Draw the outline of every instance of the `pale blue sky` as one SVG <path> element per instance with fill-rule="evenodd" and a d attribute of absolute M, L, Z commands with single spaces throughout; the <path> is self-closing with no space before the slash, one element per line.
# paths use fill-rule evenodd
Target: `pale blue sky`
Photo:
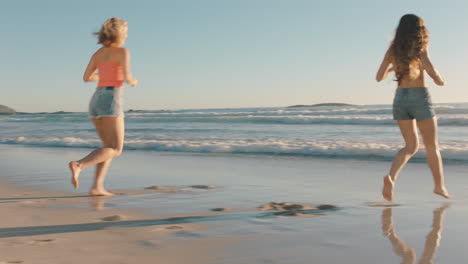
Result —
<path fill-rule="evenodd" d="M 2 79 L 0 103 L 10 106 L 19 111 L 86 111 L 96 83 L 82 83 L 82 74 L 92 53 L 99 47 L 92 32 L 97 31 L 106 19 L 113 16 L 121 17 L 129 22 L 129 37 L 126 46 L 131 52 L 134 75 L 139 79 L 139 87 L 126 89 L 125 100 L 127 109 L 168 109 L 281 106 L 327 102 L 343 102 L 359 104 L 390 104 L 395 84 L 391 79 L 377 84 L 374 79 L 375 73 L 401 16 L 407 13 L 417 14 L 424 19 L 431 34 L 431 55 L 433 62 L 447 81 L 446 87 L 438 87 L 429 82 L 435 102 L 468 102 L 468 1 L 458 0 L 439 1 L 431 0 L 408 1 L 344 0 L 317 1 L 313 0 L 157 0 L 109 1 L 33 0 L 13 1 L 1 0 L 0 27 L 3 43 L 0 51 Z"/>

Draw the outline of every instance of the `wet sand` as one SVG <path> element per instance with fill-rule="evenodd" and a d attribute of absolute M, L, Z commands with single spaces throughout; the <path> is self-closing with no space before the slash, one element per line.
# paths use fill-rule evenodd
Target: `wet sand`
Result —
<path fill-rule="evenodd" d="M 465 222 L 468 215 L 466 165 L 446 165 L 448 186 L 456 197 L 449 203 L 430 194 L 431 177 L 425 164 L 410 164 L 403 174 L 396 190 L 397 201 L 393 204 L 386 203 L 379 196 L 381 177 L 369 178 L 389 166 L 387 162 L 376 162 L 316 159 L 267 159 L 226 157 L 152 156 L 152 160 L 164 160 L 169 169 L 157 166 L 158 171 L 173 172 L 168 179 L 180 174 L 177 181 L 165 180 L 164 176 L 143 182 L 139 188 L 109 188 L 119 194 L 113 197 L 91 197 L 86 194 L 86 179 L 78 192 L 72 192 L 65 160 L 88 150 L 76 150 L 5 147 L 0 148 L 0 210 L 0 263 L 237 263 L 402 263 L 463 263 L 468 257 L 463 249 L 467 241 L 468 227 Z M 228 166 L 235 166 L 243 176 L 251 169 L 252 173 L 239 181 L 259 175 L 239 187 L 229 178 L 216 180 L 208 175 L 193 179 L 189 173 L 173 164 L 185 162 L 191 174 L 206 175 L 205 165 L 222 179 L 221 171 Z M 143 154 L 131 152 L 114 163 L 148 164 Z M 111 170 L 108 182 L 118 181 L 118 173 Z M 298 172 L 313 172 L 312 176 L 297 176 Z M 143 177 L 140 170 L 134 177 Z M 64 163 L 63 169 L 54 165 Z M 192 162 L 198 166 L 198 170 L 191 166 Z M 343 176 L 347 170 L 354 173 Z M 65 191 L 56 190 L 62 186 Z"/>
<path fill-rule="evenodd" d="M 74 194 L 54 191 L 36 190 L 0 182 L 0 205 L 2 218 L 0 226 L 0 263 L 153 263 L 157 258 L 157 263 L 189 263 L 206 263 L 213 259 L 212 252 L 237 242 L 235 238 L 206 238 L 202 240 L 186 240 L 176 243 L 167 238 L 172 236 L 187 237 L 207 227 L 203 224 L 193 223 L 181 216 L 163 217 L 152 214 L 146 214 L 140 210 L 100 210 L 106 198 L 102 197 L 90 197 L 85 194 Z M 90 207 L 85 209 L 50 209 L 55 207 L 81 203 L 89 203 Z M 126 195 L 133 195 L 130 191 Z M 188 217 L 197 217 L 192 215 Z"/>

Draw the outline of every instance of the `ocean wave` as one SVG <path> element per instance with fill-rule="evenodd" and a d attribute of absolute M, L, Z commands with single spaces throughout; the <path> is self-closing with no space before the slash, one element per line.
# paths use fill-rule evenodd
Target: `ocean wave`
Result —
<path fill-rule="evenodd" d="M 396 123 L 392 116 L 312 116 L 298 115 L 296 116 L 242 116 L 237 117 L 233 116 L 205 117 L 131 117 L 127 118 L 127 121 L 132 122 L 156 122 L 179 123 L 189 122 L 204 123 L 241 123 L 264 124 L 318 124 L 341 125 L 395 125 Z M 456 115 L 458 116 L 448 116 L 438 117 L 438 124 L 441 126 L 468 126 L 468 117 Z"/>
<path fill-rule="evenodd" d="M 363 125 L 367 126 L 380 125 L 394 125 L 396 124 L 391 115 L 379 116 L 328 116 L 324 115 L 312 116 L 303 115 L 289 116 L 256 116 L 250 115 L 248 116 L 222 116 L 200 117 L 182 117 L 138 116 L 127 116 L 126 121 L 129 123 L 213 123 L 222 123 L 227 124 L 231 123 L 268 124 L 302 125 L 306 124 L 315 125 L 323 124 L 334 125 Z M 34 123 L 38 122 L 42 123 L 51 122 L 73 122 L 88 121 L 87 118 L 74 117 L 65 117 L 52 119 L 43 117 L 34 117 L 30 118 L 11 118 L 1 121 L 6 122 L 29 122 Z M 438 116 L 438 122 L 440 126 L 468 126 L 468 117 L 456 115 L 457 116 Z"/>
<path fill-rule="evenodd" d="M 468 114 L 468 107 L 463 107 L 445 106 L 436 106 L 438 107 L 434 107 L 434 109 L 435 113 L 439 115 L 446 114 Z"/>
<path fill-rule="evenodd" d="M 391 160 L 404 143 L 400 142 L 381 142 L 374 140 L 358 140 L 354 139 L 342 140 L 323 139 L 315 140 L 271 139 L 233 139 L 229 140 L 218 138 L 185 140 L 181 139 L 173 140 L 130 139 L 125 141 L 125 149 L 134 150 L 191 153 L 218 154 L 259 155 L 293 156 L 314 157 L 343 158 L 368 159 L 376 159 Z M 0 139 L 1 144 L 23 145 L 49 147 L 92 148 L 102 147 L 100 141 L 96 139 L 87 139 L 72 137 L 55 137 L 37 138 L 18 137 Z M 468 161 L 468 141 L 459 141 L 455 142 L 446 142 L 441 144 L 441 151 L 445 160 L 461 161 Z M 416 154 L 415 158 L 421 160 L 425 159 L 424 148 Z"/>
<path fill-rule="evenodd" d="M 142 122 L 166 122 L 171 123 L 186 122 L 209 123 L 243 123 L 266 124 L 333 124 L 366 125 L 384 125 L 395 124 L 391 117 L 370 117 L 348 116 L 310 116 L 298 115 L 296 116 L 230 116 L 208 117 L 128 117 L 126 121 L 133 122 L 131 121 Z"/>
<path fill-rule="evenodd" d="M 365 126 L 374 125 L 393 125 L 396 123 L 392 119 L 392 109 L 390 105 L 380 105 L 378 106 L 361 106 L 322 108 L 255 108 L 233 109 L 207 109 L 140 111 L 133 111 L 126 113 L 126 121 L 130 123 L 216 123 L 227 124 L 232 123 L 236 124 L 240 123 L 253 124 L 283 124 L 290 125 L 299 124 L 301 125 L 306 124 L 317 125 L 321 124 L 336 125 L 361 125 Z M 2 117 L 2 123 L 29 123 L 33 124 L 52 123 L 87 123 L 89 120 L 86 113 L 67 113 L 63 114 L 32 114 Z M 468 126 L 468 107 L 463 107 L 459 105 L 453 105 L 446 104 L 434 106 L 434 108 L 441 126 Z"/>
<path fill-rule="evenodd" d="M 52 115 L 46 115 L 34 116 L 28 115 L 23 116 L 19 115 L 19 116 L 6 117 L 3 121 L 14 122 L 29 122 L 33 123 L 56 122 L 62 122 L 60 121 L 66 122 L 73 121 L 71 122 L 83 120 L 88 120 L 87 116 L 83 114 L 76 114 L 71 116 L 70 115 L 66 116 Z"/>
<path fill-rule="evenodd" d="M 98 139 L 86 139 L 74 137 L 27 137 L 22 136 L 15 138 L 4 138 L 0 139 L 0 143 L 5 144 L 9 144 L 28 145 L 32 146 L 55 147 L 82 147 L 86 148 L 90 147 L 94 148 L 95 147 L 100 147 L 101 143 Z"/>
<path fill-rule="evenodd" d="M 392 109 L 391 105 L 386 107 L 379 107 L 375 108 L 369 107 L 359 107 L 328 109 L 315 108 L 311 109 L 303 109 L 305 108 L 293 109 L 289 108 L 283 109 L 256 109 L 245 111 L 237 110 L 239 111 L 198 111 L 194 110 L 176 111 L 163 111 L 165 112 L 145 111 L 128 113 L 128 116 L 165 117 L 216 117 L 223 116 L 228 117 L 232 116 L 236 117 L 249 116 L 292 116 L 303 115 L 307 116 L 328 115 L 383 115 L 392 115 Z M 468 114 L 468 107 L 461 107 L 447 106 L 435 106 L 434 110 L 438 115 L 451 114 Z"/>
<path fill-rule="evenodd" d="M 186 111 L 182 112 L 178 111 L 174 112 L 157 112 L 159 113 L 149 112 L 127 113 L 127 117 L 209 117 L 218 117 L 222 116 L 227 117 L 259 116 L 291 116 L 304 115 L 308 116 L 327 115 L 382 115 L 391 114 L 392 110 L 391 108 L 375 109 L 368 109 L 351 108 L 347 109 L 339 109 L 317 110 L 291 110 L 285 109 L 263 110 L 241 111 L 228 111 L 224 112 L 218 111 Z"/>
<path fill-rule="evenodd" d="M 338 115 L 334 116 L 328 115 L 300 115 L 258 115 L 236 116 L 223 115 L 215 116 L 172 116 L 168 117 L 158 116 L 147 116 L 143 115 L 127 116 L 126 120 L 129 124 L 136 123 L 203 123 L 238 124 L 242 123 L 251 124 L 272 124 L 295 125 L 317 125 L 324 124 L 331 125 L 382 126 L 395 125 L 396 121 L 392 119 L 392 115 Z M 64 123 L 85 123 L 89 122 L 88 118 L 80 116 L 74 117 L 67 116 L 67 117 L 52 118 L 48 117 L 28 117 L 0 119 L 0 121 L 8 123 L 55 123 L 59 124 Z M 456 114 L 457 115 L 446 115 L 438 116 L 438 124 L 441 126 L 468 126 L 468 116 Z"/>
<path fill-rule="evenodd" d="M 31 121 L 44 120 L 46 119 L 46 117 L 40 116 L 38 117 L 9 117 L 4 119 L 7 121 L 23 121 L 27 122 Z"/>

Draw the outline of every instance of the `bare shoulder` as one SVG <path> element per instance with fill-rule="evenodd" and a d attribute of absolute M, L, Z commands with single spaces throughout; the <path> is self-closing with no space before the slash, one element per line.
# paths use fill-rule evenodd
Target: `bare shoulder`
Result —
<path fill-rule="evenodd" d="M 98 56 L 102 53 L 104 52 L 104 47 L 102 47 L 98 49 L 93 55 L 94 56 Z"/>
<path fill-rule="evenodd" d="M 92 56 L 91 59 L 95 60 L 100 58 L 102 56 L 103 52 L 103 48 L 99 48 Z"/>
<path fill-rule="evenodd" d="M 123 47 L 120 47 L 116 48 L 116 49 L 119 54 L 120 54 L 124 55 L 129 53 L 128 49 Z"/>
<path fill-rule="evenodd" d="M 429 57 L 429 53 L 427 48 L 426 48 L 422 50 L 420 54 L 420 57 L 423 58 L 427 58 Z"/>

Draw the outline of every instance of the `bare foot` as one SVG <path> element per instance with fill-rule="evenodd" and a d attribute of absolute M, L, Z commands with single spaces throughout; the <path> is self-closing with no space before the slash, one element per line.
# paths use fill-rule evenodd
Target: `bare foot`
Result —
<path fill-rule="evenodd" d="M 382 192 L 382 194 L 385 200 L 390 201 L 392 201 L 394 183 L 391 178 L 390 175 L 388 175 L 384 177 L 384 184 Z"/>
<path fill-rule="evenodd" d="M 102 189 L 96 189 L 94 188 L 89 191 L 89 195 L 96 196 L 112 196 L 116 194 L 106 191 L 108 190 Z"/>
<path fill-rule="evenodd" d="M 70 163 L 69 161 L 69 167 L 72 173 L 72 183 L 75 189 L 77 189 L 79 186 L 79 182 L 78 180 L 81 170 L 79 163 L 75 161 L 71 161 Z"/>
<path fill-rule="evenodd" d="M 452 197 L 452 195 L 448 193 L 448 192 L 445 187 L 435 187 L 434 189 L 434 193 L 448 199 Z"/>

